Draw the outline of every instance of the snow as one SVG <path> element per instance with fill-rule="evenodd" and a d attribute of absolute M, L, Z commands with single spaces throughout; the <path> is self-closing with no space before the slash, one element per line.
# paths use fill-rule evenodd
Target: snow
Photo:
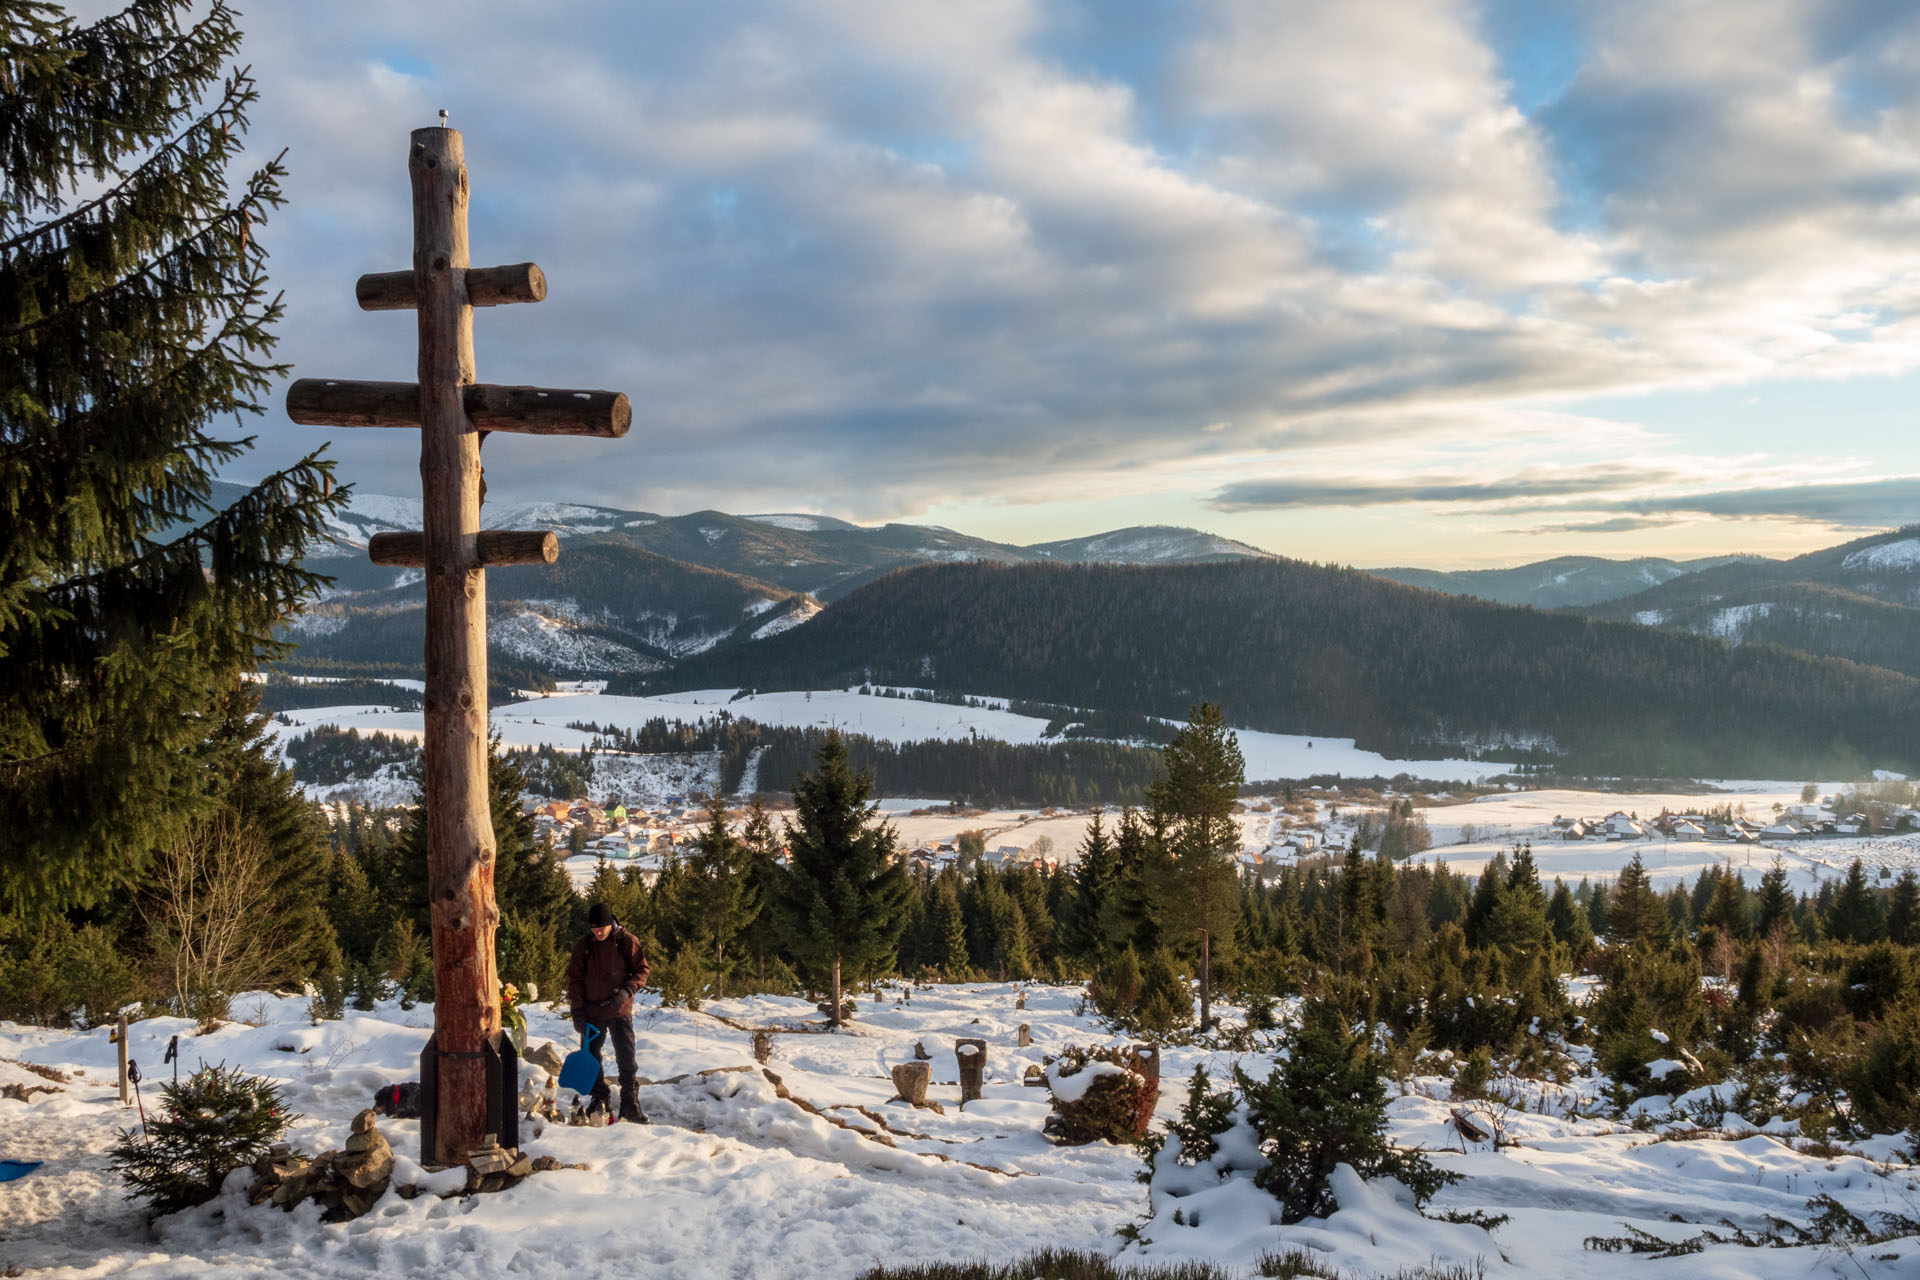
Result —
<path fill-rule="evenodd" d="M 1131 1073 L 1117 1064 L 1101 1060 L 1092 1060 L 1071 1074 L 1063 1074 L 1064 1060 L 1047 1065 L 1045 1075 L 1049 1091 L 1056 1099 L 1069 1104 L 1081 1101 L 1095 1081 L 1105 1076 L 1126 1075 Z M 969 1053 L 973 1050 L 968 1046 L 962 1050 Z"/>
<path fill-rule="evenodd" d="M 770 620 L 752 632 L 752 639 L 764 639 L 791 629 L 809 620 L 822 611 L 822 606 L 811 599 L 807 599 Z"/>
<path fill-rule="evenodd" d="M 608 638 L 582 630 L 577 619 L 543 601 L 544 608 L 525 608 L 507 617 L 494 617 L 489 624 L 489 642 L 507 655 L 579 670 L 619 672 L 649 672 L 661 669 L 662 663 Z"/>
<path fill-rule="evenodd" d="M 1638 851 L 1651 881 L 1661 889 L 1676 883 L 1692 884 L 1709 867 L 1733 870 L 1753 888 L 1778 856 L 1796 893 L 1811 893 L 1841 874 L 1856 856 L 1870 869 L 1920 867 L 1920 835 L 1785 840 L 1743 844 L 1720 840 L 1665 838 L 1654 831 L 1648 839 L 1566 841 L 1551 827 L 1555 817 L 1600 818 L 1617 810 L 1650 819 L 1664 810 L 1682 813 L 1728 804 L 1756 821 L 1772 822 L 1774 804 L 1787 809 L 1798 803 L 1801 787 L 1797 782 L 1722 782 L 1715 794 L 1659 793 L 1606 793 L 1560 789 L 1494 793 L 1470 803 L 1421 808 L 1435 843 L 1420 860 L 1445 863 L 1455 873 L 1477 875 L 1487 862 L 1521 842 L 1530 843 L 1542 880 L 1611 879 Z M 1842 788 L 1843 782 L 1816 783 L 1822 795 Z M 1463 841 L 1470 827 L 1473 841 Z"/>
<path fill-rule="evenodd" d="M 775 513 L 767 514 L 748 515 L 743 518 L 756 522 L 792 531 L 809 532 L 819 531 L 823 526 L 819 518 L 803 514 Z"/>
<path fill-rule="evenodd" d="M 798 1275 L 847 1280 L 880 1261 L 898 1265 L 983 1257 L 1004 1262 L 1043 1245 L 1115 1254 L 1118 1228 L 1136 1222 L 1148 1244 L 1127 1249 L 1120 1261 L 1198 1259 L 1249 1269 L 1267 1249 L 1300 1248 L 1355 1278 L 1428 1262 L 1484 1263 L 1491 1277 L 1743 1276 L 1773 1280 L 1843 1272 L 1879 1280 L 1913 1273 L 1916 1243 L 1896 1240 L 1842 1259 L 1813 1248 L 1751 1250 L 1721 1245 L 1670 1263 L 1579 1249 L 1577 1241 L 1634 1227 L 1677 1240 L 1726 1219 L 1761 1230 L 1768 1215 L 1805 1223 L 1808 1197 L 1830 1193 L 1856 1213 L 1915 1212 L 1914 1170 L 1884 1161 L 1894 1144 L 1880 1139 L 1857 1154 L 1812 1155 L 1734 1115 L 1731 1140 L 1649 1141 L 1650 1134 L 1588 1115 L 1599 1084 L 1588 1076 L 1504 1120 L 1518 1147 L 1464 1146 L 1449 1126 L 1444 1081 L 1420 1078 L 1389 1106 L 1391 1136 L 1465 1177 L 1429 1208 L 1511 1214 L 1494 1232 L 1417 1215 L 1398 1185 L 1334 1173 L 1335 1215 L 1283 1228 L 1276 1203 L 1250 1180 L 1261 1158 L 1244 1126 L 1223 1136 L 1221 1156 L 1156 1182 L 1143 1200 L 1130 1147 L 1055 1147 L 1040 1135 L 1048 1094 L 1019 1084 L 1025 1068 L 1068 1046 L 1111 1042 L 1109 1031 L 1081 1013 L 1079 988 L 1027 985 L 1021 1010 L 1012 985 L 981 983 L 866 996 L 845 1035 L 804 1033 L 820 1019 L 805 1001 L 764 997 L 714 1001 L 701 1012 L 662 1009 L 644 995 L 634 1023 L 650 1127 L 523 1127 L 522 1148 L 590 1168 L 538 1175 L 508 1193 L 468 1199 L 386 1195 L 365 1218 L 339 1226 L 244 1203 L 244 1173 L 217 1202 L 146 1228 L 105 1164 L 116 1130 L 138 1122 L 116 1099 L 107 1029 L 75 1033 L 0 1023 L 0 1056 L 78 1073 L 62 1092 L 0 1102 L 7 1155 L 46 1160 L 42 1170 L 0 1189 L 7 1265 L 47 1276 L 441 1276 L 554 1275 L 689 1280 L 748 1275 Z M 414 1077 L 433 1011 L 392 1004 L 312 1026 L 304 996 L 245 995 L 234 1000 L 235 1021 L 201 1037 L 188 1020 L 152 1017 L 132 1025 L 130 1052 L 148 1071 L 151 1109 L 168 1038 L 179 1034 L 185 1069 L 213 1061 L 276 1078 L 299 1117 L 289 1139 L 308 1152 L 337 1146 L 376 1088 Z M 1166 1044 L 1160 1119 L 1173 1117 L 1195 1064 L 1222 1081 L 1236 1063 L 1258 1077 L 1273 1067 L 1273 1053 Z M 883 1117 L 896 1145 L 889 1148 L 784 1101 L 752 1064 L 749 1034 L 742 1026 L 781 1026 L 770 1067 L 794 1096 L 870 1134 Z M 932 1089 L 944 1117 L 893 1102 L 889 1065 L 910 1059 L 916 1039 L 932 1050 Z M 990 1044 L 983 1099 L 959 1106 L 954 1041 L 978 1036 Z M 382 1120 L 402 1181 L 440 1182 L 418 1168 L 418 1122 Z M 529 1035 L 570 1046 L 567 1021 L 539 1004 L 529 1009 Z M 0 1060 L 0 1083 L 32 1079 Z M 1019 1024 L 1030 1024 L 1034 1046 L 1016 1047 Z"/>
<path fill-rule="evenodd" d="M 1708 624 L 1708 633 L 1738 643 L 1755 620 L 1767 617 L 1773 610 L 1773 604 L 1764 602 L 1753 604 L 1725 607 L 1715 611 Z"/>
<path fill-rule="evenodd" d="M 1920 566 L 1920 538 L 1906 538 L 1879 544 L 1850 553 L 1841 561 L 1844 568 L 1852 570 L 1909 570 Z"/>

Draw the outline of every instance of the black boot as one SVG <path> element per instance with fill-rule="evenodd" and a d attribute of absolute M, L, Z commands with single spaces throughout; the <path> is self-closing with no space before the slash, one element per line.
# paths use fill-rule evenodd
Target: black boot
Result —
<path fill-rule="evenodd" d="M 619 1113 L 619 1119 L 624 1122 L 649 1125 L 650 1121 L 640 1108 L 637 1097 L 637 1085 L 624 1081 L 621 1088 L 621 1103 Z"/>

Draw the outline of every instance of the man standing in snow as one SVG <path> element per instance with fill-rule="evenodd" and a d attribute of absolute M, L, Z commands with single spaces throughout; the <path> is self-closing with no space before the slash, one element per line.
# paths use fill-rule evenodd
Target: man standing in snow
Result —
<path fill-rule="evenodd" d="M 649 963 L 638 939 L 618 924 L 606 903 L 594 903 L 588 914 L 589 931 L 575 943 L 568 965 L 568 995 L 575 1031 L 584 1033 L 587 1025 L 599 1029 L 590 1046 L 596 1058 L 600 1058 L 602 1046 L 609 1038 L 613 1041 L 621 1091 L 619 1120 L 648 1124 L 637 1101 L 637 1071 L 632 1013 L 633 997 L 649 978 Z M 593 1093 L 594 1100 L 606 1108 L 611 1098 L 603 1068 Z"/>

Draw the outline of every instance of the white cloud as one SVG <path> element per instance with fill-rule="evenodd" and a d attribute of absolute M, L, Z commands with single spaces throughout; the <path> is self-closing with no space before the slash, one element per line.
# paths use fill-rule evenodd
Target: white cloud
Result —
<path fill-rule="evenodd" d="M 341 0 L 323 9 L 265 5 L 247 14 L 247 53 L 264 88 L 252 138 L 263 152 L 291 144 L 291 207 L 265 233 L 291 307 L 283 351 L 305 374 L 408 377 L 410 325 L 353 308 L 352 277 L 406 262 L 405 133 L 447 105 L 468 138 L 476 261 L 540 260 L 552 284 L 547 304 L 485 312 L 476 323 L 483 379 L 624 388 L 637 402 L 636 431 L 620 444 L 497 440 L 487 446 L 495 496 L 553 494 L 660 508 L 821 509 L 884 517 L 959 498 L 1045 498 L 1066 488 L 1209 494 L 1238 479 L 1299 467 L 1334 484 L 1366 475 L 1390 446 L 1408 474 L 1493 478 L 1603 462 L 1630 423 L 1598 444 L 1537 406 L 1603 393 L 1920 367 L 1920 12 L 1857 28 L 1812 0 L 1605 1 L 1584 9 L 1577 75 L 1531 117 L 1517 109 L 1511 71 L 1466 0 L 1218 0 L 1185 13 L 1171 42 L 1146 61 L 1112 57 L 1098 35 L 1121 15 L 1030 0 L 975 4 L 866 0 L 670 7 L 486 0 L 451 27 L 423 8 Z M 411 466 L 410 445 L 393 434 L 339 436 L 349 478 Z M 1713 451 L 1640 431 L 1632 447 L 1686 459 Z M 309 447 L 315 433 L 272 425 L 272 451 Z"/>

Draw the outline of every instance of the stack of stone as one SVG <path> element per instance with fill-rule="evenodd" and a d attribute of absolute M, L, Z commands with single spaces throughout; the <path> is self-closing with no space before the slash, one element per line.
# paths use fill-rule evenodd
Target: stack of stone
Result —
<path fill-rule="evenodd" d="M 483 1193 L 504 1190 L 517 1184 L 535 1171 L 532 1159 L 516 1149 L 501 1148 L 495 1134 L 487 1134 L 481 1146 L 469 1153 L 466 1191 L 470 1193 Z"/>
<path fill-rule="evenodd" d="M 277 1144 L 255 1164 L 256 1178 L 249 1192 L 252 1203 L 270 1202 L 286 1210 L 310 1198 L 323 1206 L 325 1222 L 347 1221 L 367 1213 L 388 1188 L 394 1164 L 393 1150 L 375 1126 L 375 1112 L 368 1108 L 354 1117 L 344 1149 L 324 1152 L 309 1162 L 294 1155 L 285 1144 Z"/>

